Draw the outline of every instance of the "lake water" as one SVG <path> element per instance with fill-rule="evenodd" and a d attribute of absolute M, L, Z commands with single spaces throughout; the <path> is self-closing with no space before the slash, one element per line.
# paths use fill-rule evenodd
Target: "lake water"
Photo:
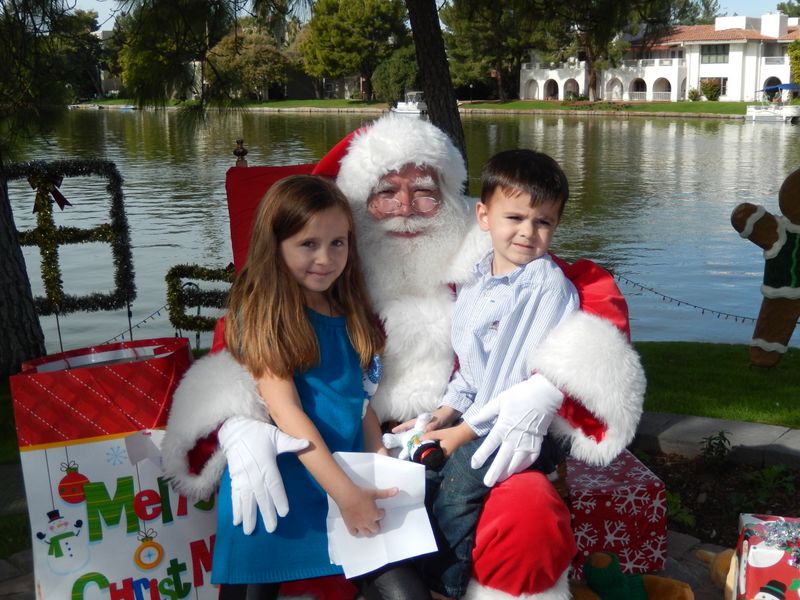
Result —
<path fill-rule="evenodd" d="M 480 115 L 463 117 L 469 155 L 471 192 L 476 193 L 480 165 L 498 150 L 524 146 L 546 151 L 559 161 L 568 175 L 572 192 L 553 249 L 568 260 L 589 257 L 615 272 L 630 305 L 633 335 L 635 340 L 689 340 L 747 344 L 752 334 L 754 317 L 758 314 L 763 258 L 759 248 L 738 236 L 728 220 L 737 203 L 751 201 L 777 213 L 777 192 L 785 176 L 800 165 L 800 127 L 780 124 L 755 124 L 732 120 L 694 120 L 579 116 Z M 123 189 L 132 242 L 138 294 L 132 308 L 135 339 L 175 335 L 165 310 L 167 269 L 178 263 L 220 268 L 231 261 L 224 179 L 226 170 L 234 164 L 235 138 L 244 137 L 250 165 L 315 162 L 339 139 L 372 117 L 358 114 L 214 113 L 197 123 L 176 112 L 100 110 L 71 112 L 50 140 L 35 143 L 27 158 L 39 160 L 101 158 L 115 162 L 125 181 Z M 114 275 L 109 246 L 100 243 L 61 247 L 64 291 L 77 294 L 111 290 Z M 60 187 L 73 206 L 56 213 L 56 224 L 89 227 L 108 221 L 108 199 L 100 178 L 73 178 Z M 101 343 L 128 332 L 126 310 L 112 312 L 76 313 L 59 318 L 64 349 Z M 9 191 L 18 230 L 35 227 L 30 187 L 17 181 Z M 35 294 L 42 294 L 38 248 L 23 249 Z M 60 350 L 55 318 L 42 318 L 49 353 Z M 800 333 L 794 334 L 792 345 L 800 344 Z M 209 334 L 202 335 L 201 346 L 209 343 Z"/>

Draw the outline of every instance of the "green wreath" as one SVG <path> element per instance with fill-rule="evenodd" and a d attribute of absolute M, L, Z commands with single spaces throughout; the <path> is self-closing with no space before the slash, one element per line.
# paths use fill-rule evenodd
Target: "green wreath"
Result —
<path fill-rule="evenodd" d="M 201 290 L 196 287 L 192 288 L 183 282 L 184 279 L 190 280 L 217 281 L 232 283 L 235 275 L 231 267 L 214 269 L 193 265 L 176 265 L 169 269 L 165 278 L 167 286 L 167 304 L 170 322 L 177 329 L 195 331 L 212 331 L 215 327 L 217 318 L 186 314 L 186 308 L 202 306 L 216 308 L 224 308 L 227 296 L 227 291 L 215 290 Z"/>
<path fill-rule="evenodd" d="M 66 314 L 78 311 L 116 310 L 132 302 L 136 297 L 129 231 L 124 205 L 122 186 L 123 180 L 114 163 L 102 160 L 64 160 L 50 162 L 36 161 L 24 163 L 12 163 L 0 170 L 0 177 L 7 182 L 25 178 L 36 192 L 34 210 L 37 214 L 37 226 L 31 230 L 19 232 L 20 245 L 39 246 L 41 255 L 41 272 L 45 296 L 33 298 L 38 315 Z M 64 294 L 58 250 L 60 245 L 99 242 L 111 244 L 114 272 L 115 289 L 108 293 L 94 293 L 82 296 Z M 88 229 L 56 226 L 53 217 L 53 202 L 58 203 L 62 210 L 70 204 L 59 190 L 64 177 L 80 177 L 99 176 L 108 179 L 106 190 L 111 197 L 110 222 Z"/>

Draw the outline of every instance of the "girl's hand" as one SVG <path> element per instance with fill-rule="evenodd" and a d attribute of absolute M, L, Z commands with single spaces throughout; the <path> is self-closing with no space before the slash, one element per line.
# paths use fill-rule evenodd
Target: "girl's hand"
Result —
<path fill-rule="evenodd" d="M 454 427 L 450 427 L 425 434 L 422 439 L 432 439 L 439 440 L 441 447 L 444 452 L 445 456 L 449 458 L 456 450 L 460 446 L 476 437 L 475 433 L 467 424 L 463 422 Z"/>
<path fill-rule="evenodd" d="M 336 501 L 348 530 L 351 535 L 368 537 L 377 534 L 380 530 L 379 521 L 384 517 L 385 511 L 376 505 L 375 500 L 391 497 L 397 494 L 398 488 L 382 489 L 372 489 L 355 486 L 354 491 L 348 494 L 346 498 Z"/>
<path fill-rule="evenodd" d="M 460 412 L 448 406 L 442 406 L 431 413 L 432 417 L 431 422 L 425 427 L 425 432 L 433 431 L 447 427 L 454 422 L 461 416 Z M 412 429 L 416 423 L 416 418 L 404 422 L 392 429 L 392 433 L 400 433 Z"/>

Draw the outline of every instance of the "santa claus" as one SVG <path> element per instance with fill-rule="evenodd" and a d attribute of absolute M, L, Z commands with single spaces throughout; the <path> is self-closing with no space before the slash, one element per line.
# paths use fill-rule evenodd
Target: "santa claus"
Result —
<path fill-rule="evenodd" d="M 382 421 L 402 421 L 437 407 L 453 371 L 454 359 L 450 344 L 451 311 L 455 291 L 490 244 L 474 224 L 470 201 L 462 193 L 467 176 L 463 158 L 445 133 L 425 120 L 389 115 L 347 137 L 319 162 L 314 172 L 335 178 L 352 205 L 368 288 L 387 334 L 383 377 L 372 404 Z M 629 342 L 625 302 L 609 274 L 586 260 L 571 265 L 557 261 L 579 291 L 582 309 L 552 331 L 532 355 L 529 366 L 567 395 L 549 433 L 563 440 L 575 457 L 593 464 L 608 464 L 633 438 L 641 414 L 645 384 L 639 359 Z M 180 491 L 192 496 L 210 495 L 236 446 L 246 442 L 254 464 L 241 466 L 242 476 L 234 491 L 243 507 L 241 519 L 252 527 L 257 506 L 267 527 L 288 510 L 274 462 L 276 452 L 297 450 L 298 446 L 265 423 L 267 415 L 250 377 L 225 352 L 204 359 L 204 368 L 192 368 L 176 392 L 163 449 L 165 470 Z M 567 508 L 546 475 L 529 469 L 534 432 L 527 432 L 503 412 L 509 408 L 500 403 L 492 437 L 501 441 L 501 463 L 493 465 L 502 480 L 489 493 L 477 528 L 468 598 L 512 598 L 569 599 L 568 570 L 576 549 Z M 202 465 L 191 464 L 199 440 L 213 438 L 221 423 L 220 445 Z M 375 210 L 372 198 L 388 190 L 399 202 L 391 212 Z M 439 201 L 434 208 L 417 206 L 413 199 L 418 191 Z M 535 401 L 524 381 L 515 397 L 515 404 Z M 252 439 L 241 429 L 242 417 L 255 422 Z"/>

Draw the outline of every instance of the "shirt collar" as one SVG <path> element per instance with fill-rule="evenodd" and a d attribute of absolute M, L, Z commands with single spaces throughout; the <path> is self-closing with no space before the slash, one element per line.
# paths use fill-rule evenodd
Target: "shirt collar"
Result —
<path fill-rule="evenodd" d="M 526 268 L 537 260 L 549 256 L 548 253 L 523 265 L 518 267 L 506 274 L 499 276 L 494 276 L 491 270 L 494 251 L 490 250 L 474 267 L 474 272 L 478 278 L 482 279 L 485 283 L 488 282 L 513 284 L 516 280 L 526 272 Z"/>

